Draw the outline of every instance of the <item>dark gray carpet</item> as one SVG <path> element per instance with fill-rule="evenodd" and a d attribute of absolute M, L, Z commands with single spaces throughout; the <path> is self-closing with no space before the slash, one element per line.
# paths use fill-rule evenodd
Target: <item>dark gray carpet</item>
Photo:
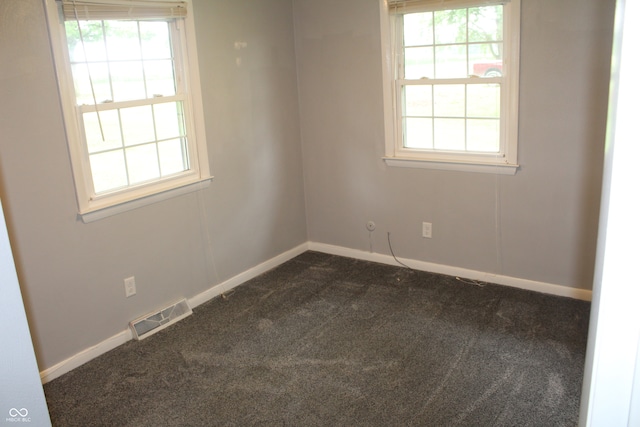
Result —
<path fill-rule="evenodd" d="M 143 341 L 126 344 L 45 385 L 45 392 L 54 426 L 573 426 L 577 424 L 590 303 L 492 285 L 482 287 L 460 282 L 454 278 L 312 252 L 308 252 L 236 288 L 229 295 L 215 299 L 197 308 L 192 316 Z"/>

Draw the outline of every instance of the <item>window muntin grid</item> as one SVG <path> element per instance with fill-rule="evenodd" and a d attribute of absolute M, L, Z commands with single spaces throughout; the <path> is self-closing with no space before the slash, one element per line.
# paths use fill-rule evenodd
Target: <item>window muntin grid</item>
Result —
<path fill-rule="evenodd" d="M 99 21 L 66 21 L 65 26 L 77 106 L 86 146 L 85 152 L 91 172 L 93 191 L 96 196 L 145 183 L 155 181 L 188 171 L 190 167 L 189 152 L 185 119 L 184 91 L 181 86 L 180 69 L 176 60 L 171 21 Z"/>
<path fill-rule="evenodd" d="M 411 13 L 399 15 L 400 38 L 397 88 L 399 129 L 401 133 L 398 139 L 402 149 L 430 151 L 487 153 L 500 154 L 503 150 L 503 139 L 501 132 L 503 30 L 503 5 L 486 6 Z"/>

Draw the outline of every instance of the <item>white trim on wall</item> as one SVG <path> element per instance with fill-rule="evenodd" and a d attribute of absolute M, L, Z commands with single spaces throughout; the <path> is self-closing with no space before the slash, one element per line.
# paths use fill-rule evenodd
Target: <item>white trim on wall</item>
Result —
<path fill-rule="evenodd" d="M 309 250 L 340 256 L 398 266 L 393 256 L 315 242 L 306 242 L 291 249 L 218 284 L 188 300 L 190 307 L 194 308 L 234 288 L 259 275 L 264 273 Z M 498 275 L 479 271 L 444 265 L 409 259 L 398 258 L 403 262 L 418 270 L 461 277 L 565 297 L 588 301 L 591 301 L 591 291 L 524 279 Z M 132 339 L 131 331 L 127 328 L 119 333 L 71 357 L 40 373 L 42 382 L 46 383 L 123 344 Z"/>
<path fill-rule="evenodd" d="M 265 272 L 272 269 L 285 262 L 303 253 L 309 249 L 307 242 L 300 245 L 247 270 L 189 299 L 188 300 L 190 307 L 194 308 L 208 301 Z M 128 328 L 94 346 L 84 350 L 57 364 L 50 368 L 40 372 L 40 376 L 43 384 L 53 380 L 103 354 L 129 341 L 133 338 L 131 330 Z"/>
<path fill-rule="evenodd" d="M 617 0 L 612 54 L 607 133 L 595 269 L 593 286 L 594 298 L 591 309 L 589 336 L 587 344 L 579 423 L 579 427 L 619 426 L 640 427 L 640 312 L 637 305 L 640 297 L 636 268 L 638 260 L 638 252 L 633 246 L 640 238 L 640 229 L 636 226 L 640 207 L 640 197 L 637 190 L 638 174 L 635 163 L 640 155 L 640 147 L 637 142 L 637 96 L 640 91 L 640 83 L 636 77 L 637 42 L 640 38 L 640 29 L 637 23 L 640 16 L 640 3 L 636 1 Z"/>
<path fill-rule="evenodd" d="M 270 270 L 303 253 L 309 249 L 308 243 L 304 243 L 298 246 L 245 271 L 193 297 L 188 300 L 190 307 L 194 308 L 232 289 L 257 276 Z"/>
<path fill-rule="evenodd" d="M 103 354 L 123 344 L 132 339 L 131 330 L 127 329 L 93 346 L 88 348 L 55 365 L 52 367 L 40 372 L 41 380 L 43 384 L 53 380 Z"/>
<path fill-rule="evenodd" d="M 409 265 L 413 269 L 459 277 L 513 287 L 548 294 L 587 301 L 591 301 L 591 290 L 581 289 L 501 275 L 451 266 L 403 258 L 397 258 L 402 262 Z M 375 253 L 309 241 L 309 249 L 316 251 L 358 259 L 399 266 L 395 259 L 390 255 Z"/>

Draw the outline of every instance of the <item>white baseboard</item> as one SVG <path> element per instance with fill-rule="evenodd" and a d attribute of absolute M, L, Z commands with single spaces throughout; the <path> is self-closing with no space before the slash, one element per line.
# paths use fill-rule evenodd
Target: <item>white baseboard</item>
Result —
<path fill-rule="evenodd" d="M 309 249 L 308 243 L 304 243 L 298 246 L 241 273 L 193 297 L 188 300 L 190 307 L 193 308 L 206 302 L 215 297 L 220 295 L 253 278 L 303 253 Z M 132 334 L 129 328 L 103 341 L 92 347 L 86 349 L 57 364 L 52 367 L 40 372 L 41 380 L 43 384 L 48 382 L 121 345 L 132 339 Z"/>
<path fill-rule="evenodd" d="M 445 265 L 403 258 L 397 258 L 403 263 L 414 269 L 424 271 L 454 276 L 534 291 L 542 293 L 587 301 L 591 301 L 592 291 L 585 289 L 573 288 L 565 286 L 512 277 Z M 398 266 L 399 265 L 393 257 L 388 255 L 363 251 L 337 246 L 314 242 L 309 242 L 309 250 L 369 261 Z"/>
<path fill-rule="evenodd" d="M 275 257 L 264 262 L 229 279 L 193 297 L 188 300 L 190 307 L 194 308 L 210 300 L 215 297 L 220 295 L 253 278 L 276 267 L 285 262 L 303 253 L 309 249 L 308 243 L 304 243 Z"/>
<path fill-rule="evenodd" d="M 84 350 L 57 364 L 52 367 L 40 372 L 41 380 L 43 384 L 53 380 L 95 358 L 121 345 L 132 339 L 131 330 L 127 329 L 103 341 L 94 346 Z"/>
<path fill-rule="evenodd" d="M 190 307 L 194 308 L 279 265 L 309 250 L 392 265 L 399 265 L 392 256 L 314 242 L 308 242 L 300 245 L 237 275 L 193 297 L 188 300 Z M 417 270 L 456 276 L 544 293 L 590 301 L 592 292 L 585 289 L 580 289 L 506 276 L 415 260 L 399 258 L 400 261 Z M 131 331 L 127 328 L 121 332 L 39 373 L 42 381 L 46 383 L 123 344 L 132 339 Z"/>

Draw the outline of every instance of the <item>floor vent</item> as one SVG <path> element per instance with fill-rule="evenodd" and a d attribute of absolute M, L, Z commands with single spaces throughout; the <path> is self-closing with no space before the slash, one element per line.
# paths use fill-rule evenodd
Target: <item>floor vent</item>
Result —
<path fill-rule="evenodd" d="M 131 322 L 130 325 L 133 335 L 136 340 L 141 340 L 156 333 L 174 323 L 192 314 L 192 310 L 185 299 L 184 299 L 158 311 L 151 313 Z"/>

